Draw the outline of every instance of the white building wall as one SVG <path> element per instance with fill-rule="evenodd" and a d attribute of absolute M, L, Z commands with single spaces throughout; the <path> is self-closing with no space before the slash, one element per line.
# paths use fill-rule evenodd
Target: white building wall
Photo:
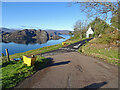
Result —
<path fill-rule="evenodd" d="M 93 34 L 94 33 L 92 29 L 91 28 L 90 26 L 88 30 L 86 33 L 86 37 L 88 38 L 89 36 L 89 34 Z"/>

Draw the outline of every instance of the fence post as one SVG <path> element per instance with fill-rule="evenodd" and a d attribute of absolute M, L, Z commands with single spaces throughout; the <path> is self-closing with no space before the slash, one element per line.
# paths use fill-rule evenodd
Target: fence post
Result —
<path fill-rule="evenodd" d="M 4 49 L 6 50 L 7 60 L 10 61 L 8 49 Z"/>

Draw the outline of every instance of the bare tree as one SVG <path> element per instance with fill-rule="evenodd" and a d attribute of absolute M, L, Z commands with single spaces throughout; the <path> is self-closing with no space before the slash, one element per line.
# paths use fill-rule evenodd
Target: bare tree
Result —
<path fill-rule="evenodd" d="M 82 28 L 83 22 L 80 20 L 76 21 L 76 22 L 74 26 L 74 31 L 80 31 Z"/>
<path fill-rule="evenodd" d="M 85 12 L 89 18 L 90 20 L 92 16 L 93 17 L 102 17 L 104 20 L 109 19 L 108 16 L 109 13 L 111 13 L 111 14 L 116 16 L 117 14 L 118 16 L 119 11 L 118 13 L 119 4 L 120 6 L 119 0 L 116 1 L 118 2 L 97 2 L 97 0 L 91 0 L 91 2 L 77 2 L 77 1 L 74 3 L 72 4 L 79 4 L 80 6 L 80 11 Z"/>
<path fill-rule="evenodd" d="M 86 30 L 88 25 L 87 22 L 87 20 L 83 21 L 80 20 L 76 21 L 76 22 L 74 26 L 74 34 L 75 36 L 79 36 L 81 39 L 82 37 L 83 30 Z"/>

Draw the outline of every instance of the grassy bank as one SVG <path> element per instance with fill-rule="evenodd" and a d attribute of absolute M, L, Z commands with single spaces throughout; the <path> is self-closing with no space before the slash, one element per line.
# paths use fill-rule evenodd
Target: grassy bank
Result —
<path fill-rule="evenodd" d="M 89 39 L 87 38 L 83 38 L 81 39 L 77 37 L 72 37 L 66 41 L 68 44 L 68 45 L 78 42 L 82 40 Z"/>
<path fill-rule="evenodd" d="M 3 90 L 5 88 L 10 88 L 16 86 L 16 84 L 23 80 L 25 78 L 33 74 L 38 71 L 39 67 L 40 68 L 46 67 L 45 66 L 50 60 L 45 58 L 38 55 L 37 55 L 37 59 L 35 65 L 29 67 L 24 64 L 23 61 L 24 60 L 18 61 L 13 61 L 13 58 L 22 58 L 24 54 L 25 55 L 32 55 L 32 54 L 34 55 L 42 53 L 57 49 L 63 46 L 60 44 L 57 45 L 49 46 L 33 50 L 27 51 L 28 52 L 18 53 L 11 55 L 10 56 L 11 61 L 10 62 L 6 62 L 4 59 L 3 62 L 0 64 L 2 67 L 1 69 L 0 67 L 0 71 L 2 71 L 2 77 L 0 79 L 2 79 L 2 86 Z M 5 59 L 7 57 L 2 58 Z"/>
<path fill-rule="evenodd" d="M 58 45 L 54 45 L 41 48 L 27 51 L 22 53 L 15 53 L 17 54 L 10 55 L 10 59 L 13 60 L 13 58 L 22 58 L 23 55 L 32 55 L 33 54 L 34 55 L 46 52 L 50 51 L 55 50 L 62 47 L 62 45 L 60 44 L 56 44 Z"/>
<path fill-rule="evenodd" d="M 82 53 L 92 56 L 97 57 L 104 59 L 104 61 L 108 62 L 108 63 L 116 65 L 120 65 L 119 60 L 120 60 L 119 58 L 118 47 L 118 43 L 119 41 L 117 36 L 118 34 L 118 32 L 114 32 L 106 34 L 105 34 L 98 38 L 94 38 L 94 39 L 87 43 L 83 46 L 81 47 L 81 51 L 79 48 L 79 52 L 82 51 Z"/>
<path fill-rule="evenodd" d="M 2 87 L 3 89 L 8 88 L 10 88 L 16 86 L 17 83 L 21 81 L 25 78 L 33 74 L 39 70 L 40 68 L 44 68 L 44 67 L 50 60 L 40 56 L 37 56 L 36 62 L 35 65 L 29 67 L 24 64 L 23 61 L 16 61 L 4 62 L 1 69 L 2 71 L 2 77 L 0 79 L 2 79 Z"/>

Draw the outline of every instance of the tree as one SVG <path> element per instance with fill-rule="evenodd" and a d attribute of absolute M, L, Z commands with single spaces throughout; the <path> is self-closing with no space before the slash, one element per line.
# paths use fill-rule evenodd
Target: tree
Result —
<path fill-rule="evenodd" d="M 89 29 L 90 25 L 94 30 L 95 34 L 94 32 L 95 35 L 93 36 L 98 36 L 99 34 L 103 34 L 105 30 L 105 28 L 107 28 L 109 26 L 105 21 L 100 19 L 101 18 L 96 17 L 95 20 L 92 21 L 88 26 Z"/>
<path fill-rule="evenodd" d="M 84 31 L 82 31 L 87 29 L 87 21 L 86 20 L 84 21 L 79 20 L 77 21 L 76 22 L 74 26 L 74 35 L 79 37 L 82 38 L 83 37 L 82 33 L 83 35 Z"/>
<path fill-rule="evenodd" d="M 111 25 L 116 28 L 120 29 L 120 25 L 119 27 L 120 23 L 119 19 L 120 17 L 120 16 L 114 16 L 111 18 L 111 22 L 112 24 Z"/>
<path fill-rule="evenodd" d="M 109 0 L 102 2 L 96 2 L 99 0 L 91 0 L 91 2 L 76 2 L 73 4 L 79 4 L 80 6 L 80 11 L 85 12 L 90 20 L 93 20 L 90 18 L 97 17 L 101 17 L 105 19 L 103 20 L 109 19 L 111 18 L 108 18 L 108 14 L 111 13 L 113 15 L 118 15 L 119 11 L 118 9 L 120 4 L 119 0 L 116 0 L 116 2 L 109 2 Z"/>
<path fill-rule="evenodd" d="M 72 37 L 73 34 L 72 31 L 69 31 L 70 38 L 71 37 Z"/>
<path fill-rule="evenodd" d="M 79 20 L 75 23 L 74 28 L 74 35 L 76 36 L 80 36 L 82 27 L 82 22 Z"/>
<path fill-rule="evenodd" d="M 80 20 L 79 20 L 75 23 L 74 28 L 75 31 L 80 31 L 82 28 L 83 22 Z"/>

